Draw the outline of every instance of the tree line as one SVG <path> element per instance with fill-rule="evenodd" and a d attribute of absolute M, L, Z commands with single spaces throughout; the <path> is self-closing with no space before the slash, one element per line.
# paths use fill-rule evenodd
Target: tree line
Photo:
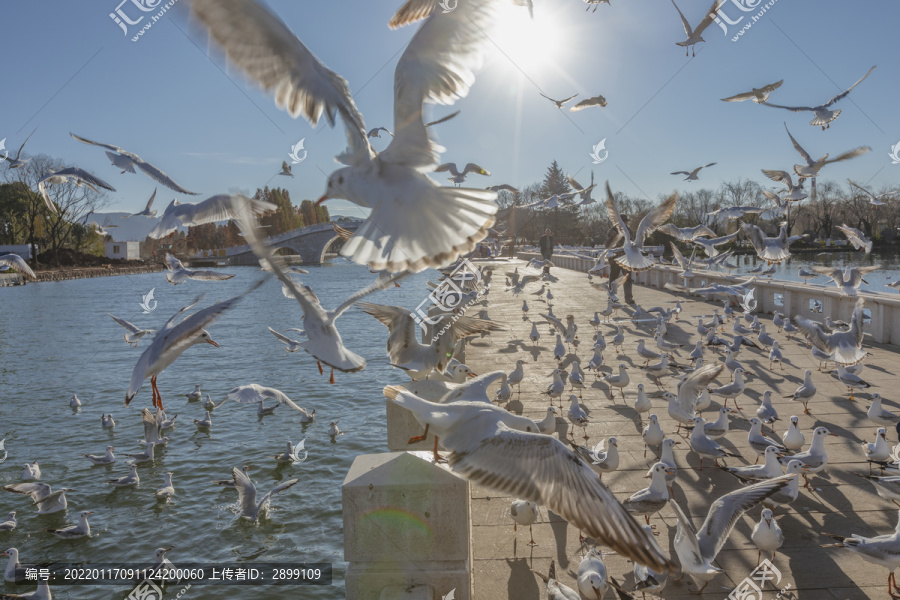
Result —
<path fill-rule="evenodd" d="M 497 201 L 501 206 L 497 228 L 504 232 L 503 237 L 510 238 L 515 234 L 518 242 L 535 243 L 546 228 L 552 229 L 556 244 L 598 246 L 603 244 L 611 224 L 607 215 L 605 183 L 598 182 L 592 193 L 594 203 L 581 207 L 574 206 L 581 200 L 577 195 L 570 203 L 551 209 L 538 210 L 521 207 L 558 194 L 574 192 L 558 162 L 553 161 L 542 180 L 531 184 L 515 192 L 501 191 Z M 809 233 L 811 239 L 843 238 L 837 227 L 844 224 L 858 229 L 877 243 L 895 243 L 900 225 L 900 195 L 880 199 L 886 204 L 875 209 L 865 194 L 846 183 L 820 180 L 816 182 L 815 197 L 791 204 L 789 214 L 784 217 L 790 234 Z M 775 204 L 763 194 L 763 190 L 776 190 L 780 185 L 764 186 L 754 180 L 742 179 L 727 181 L 712 189 L 678 190 L 679 199 L 671 221 L 677 226 L 685 227 L 706 223 L 718 234 L 732 233 L 738 226 L 737 221 L 720 220 L 710 221 L 709 214 L 720 209 L 742 206 L 775 208 Z M 633 229 L 641 218 L 669 195 L 661 194 L 656 200 L 615 190 L 614 197 L 620 213 L 627 218 Z M 748 214 L 740 220 L 756 224 L 772 236 L 778 233 L 780 219 L 765 222 L 756 215 Z M 649 241 L 650 245 L 666 243 L 670 238 L 656 233 Z M 888 194 L 894 190 L 883 185 L 880 190 L 869 190 L 877 195 Z M 579 175 L 579 183 L 586 186 L 589 179 Z"/>

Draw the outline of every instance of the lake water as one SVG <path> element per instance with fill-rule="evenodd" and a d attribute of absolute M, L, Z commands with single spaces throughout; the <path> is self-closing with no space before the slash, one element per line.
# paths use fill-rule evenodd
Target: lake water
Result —
<path fill-rule="evenodd" d="M 18 482 L 23 462 L 39 461 L 44 483 L 71 488 L 68 513 L 40 516 L 33 513 L 29 497 L 0 490 L 0 516 L 17 509 L 20 524 L 12 533 L 0 533 L 0 550 L 18 547 L 22 562 L 150 563 L 157 547 L 174 546 L 168 557 L 174 563 L 266 562 L 273 563 L 333 562 L 335 583 L 329 587 L 192 587 L 184 598 L 343 598 L 341 484 L 356 454 L 387 452 L 383 386 L 407 379 L 389 366 L 385 352 L 387 329 L 365 313 L 351 308 L 337 321 L 346 345 L 368 359 L 368 368 L 356 374 L 335 373 L 335 386 L 319 373 L 315 361 L 302 351 L 290 355 L 267 330 L 301 326 L 299 305 L 281 295 L 281 284 L 272 278 L 207 329 L 221 347 L 192 347 L 158 378 L 167 415 L 179 414 L 177 427 L 166 432 L 172 439 L 153 464 L 139 467 L 141 483 L 137 489 L 112 489 L 104 481 L 127 474 L 124 453 L 140 452 L 143 433 L 139 409 L 151 405 L 149 380 L 128 408 L 122 404 L 134 364 L 148 342 L 133 350 L 122 339 L 124 330 L 105 314 L 111 313 L 146 328 L 158 328 L 180 308 L 205 292 L 199 308 L 235 296 L 264 275 L 258 268 L 223 268 L 237 277 L 223 282 L 190 281 L 173 287 L 161 273 L 44 283 L 0 289 L 0 439 L 5 438 L 8 458 L 0 467 L 0 486 Z M 191 420 L 205 416 L 200 402 L 187 403 L 185 396 L 197 382 L 219 402 L 236 385 L 257 383 L 282 390 L 303 408 L 318 410 L 314 424 L 301 426 L 298 413 L 284 407 L 260 421 L 253 407 L 230 402 L 213 411 L 211 432 L 199 434 Z M 267 517 L 254 524 L 238 518 L 235 492 L 212 485 L 211 480 L 229 478 L 232 466 L 252 465 L 251 476 L 263 493 L 280 481 L 297 477 L 301 483 L 275 497 Z M 367 269 L 339 260 L 302 276 L 329 309 L 374 279 Z M 428 272 L 408 277 L 401 285 L 368 297 L 374 302 L 415 308 L 425 297 Z M 125 598 L 133 586 L 71 586 L 54 589 L 54 597 L 76 599 Z M 92 539 L 64 541 L 41 530 L 73 524 L 81 510 L 91 510 Z M 272 456 L 283 451 L 287 440 L 304 440 L 310 455 L 303 464 L 278 468 Z M 154 495 L 167 471 L 173 472 L 177 496 L 170 504 L 157 503 Z M 116 447 L 117 462 L 110 466 L 92 466 L 83 453 L 102 453 L 108 444 Z M 138 303 L 154 287 L 157 309 L 145 316 Z M 345 434 L 332 441 L 327 434 L 329 421 L 337 419 Z M 101 429 L 100 414 L 113 413 L 117 424 L 113 431 Z M 0 583 L 0 593 L 23 592 L 34 588 Z M 67 406 L 73 392 L 85 404 L 77 413 Z"/>
<path fill-rule="evenodd" d="M 882 265 L 877 271 L 868 274 L 864 277 L 869 283 L 860 285 L 860 290 L 892 294 L 896 292 L 884 285 L 889 281 L 896 280 L 900 274 L 900 266 L 897 250 L 875 251 L 867 256 L 861 251 L 849 252 L 823 248 L 821 252 L 830 253 L 830 257 L 808 252 L 794 254 L 786 261 L 777 266 L 773 278 L 794 281 L 803 281 L 798 275 L 799 268 L 803 267 L 811 271 L 811 266 L 823 266 L 837 268 L 857 266 Z M 751 275 L 750 271 L 761 264 L 764 271 L 768 266 L 765 261 L 761 261 L 756 255 L 743 255 L 734 257 L 730 260 L 740 267 L 733 274 L 740 275 Z M 810 281 L 810 283 L 834 287 L 834 283 L 824 275 Z"/>

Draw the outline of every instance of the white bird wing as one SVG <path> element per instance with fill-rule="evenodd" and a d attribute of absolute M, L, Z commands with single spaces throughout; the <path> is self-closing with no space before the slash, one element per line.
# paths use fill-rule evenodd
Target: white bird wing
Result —
<path fill-rule="evenodd" d="M 689 551 L 691 555 L 691 562 L 696 565 L 701 565 L 704 561 L 697 539 L 697 535 L 693 525 L 676 500 L 670 498 L 669 504 L 676 516 L 677 521 L 676 530 L 676 540 L 685 540 L 687 548 L 680 544 L 676 545 L 676 550 Z M 680 557 L 683 562 L 684 558 Z"/>
<path fill-rule="evenodd" d="M 107 313 L 110 317 L 120 325 L 130 332 L 136 334 L 145 331 L 126 320 L 117 317 L 109 313 Z"/>
<path fill-rule="evenodd" d="M 683 270 L 687 270 L 689 267 L 689 265 L 681 252 L 672 241 L 670 244 L 673 252 L 674 258 L 677 263 Z"/>
<path fill-rule="evenodd" d="M 434 169 L 435 172 L 449 172 L 455 177 L 461 174 L 458 169 L 455 163 L 449 162 L 437 166 Z"/>
<path fill-rule="evenodd" d="M 157 188 L 155 188 L 153 193 L 149 199 L 145 208 L 146 211 L 150 211 L 155 199 L 157 191 Z"/>
<path fill-rule="evenodd" d="M 826 267 L 822 266 L 812 266 L 812 270 L 817 273 L 824 275 L 830 278 L 838 285 L 842 285 L 843 281 L 844 273 L 843 269 L 839 268 Z"/>
<path fill-rule="evenodd" d="M 226 274 L 208 270 L 189 270 L 188 272 L 190 279 L 209 281 L 218 281 L 227 280 L 236 276 L 232 274 Z"/>
<path fill-rule="evenodd" d="M 247 515 L 251 515 L 257 513 L 257 507 L 256 498 L 257 492 L 255 486 L 247 474 L 235 466 L 232 470 L 232 475 L 235 487 L 238 493 L 238 504 L 241 506 L 242 514 Z"/>
<path fill-rule="evenodd" d="M 541 314 L 542 318 L 543 317 L 554 326 L 558 333 L 563 335 L 567 332 L 567 328 L 565 324 L 560 320 L 548 314 Z"/>
<path fill-rule="evenodd" d="M 850 333 L 856 343 L 856 348 L 860 348 L 863 342 L 864 334 L 863 320 L 864 316 L 863 310 L 865 305 L 865 298 L 860 297 L 854 309 L 850 322 Z"/>
<path fill-rule="evenodd" d="M 465 165 L 463 172 L 464 175 L 470 172 L 487 176 L 490 176 L 490 172 L 476 164 L 471 162 L 470 162 Z"/>
<path fill-rule="evenodd" d="M 269 327 L 269 331 L 280 341 L 288 345 L 292 345 L 298 343 L 297 341 L 290 338 L 284 335 Z"/>
<path fill-rule="evenodd" d="M 875 65 L 869 69 L 865 75 L 844 91 L 836 95 L 823 105 L 825 108 L 829 107 L 836 102 L 846 97 L 850 92 L 853 89 L 869 76 L 875 68 Z"/>
<path fill-rule="evenodd" d="M 393 364 L 404 364 L 408 361 L 403 351 L 418 346 L 416 336 L 417 326 L 409 310 L 401 307 L 381 305 L 365 302 L 356 302 L 357 307 L 364 312 L 375 318 L 389 329 L 389 336 L 387 344 L 387 352 Z"/>
<path fill-rule="evenodd" d="M 32 279 L 36 279 L 36 275 L 24 259 L 20 256 L 16 254 L 8 254 L 0 257 L 0 264 L 5 264 L 25 274 Z"/>
<path fill-rule="evenodd" d="M 294 478 L 283 482 L 277 485 L 264 495 L 257 505 L 255 510 L 259 511 L 268 504 L 272 496 L 288 489 L 299 482 L 299 479 Z"/>
<path fill-rule="evenodd" d="M 200 20 L 231 62 L 240 68 L 246 76 L 274 96 L 276 105 L 296 118 L 302 114 L 314 127 L 324 114 L 331 125 L 335 124 L 335 115 L 339 114 L 345 123 L 349 148 L 339 159 L 346 164 L 362 164 L 374 158 L 374 151 L 368 141 L 364 120 L 355 103 L 346 80 L 323 65 L 317 58 L 280 19 L 254 0 L 195 0 L 191 6 L 192 13 Z"/>
<path fill-rule="evenodd" d="M 96 176 L 83 169 L 76 167 L 69 167 L 55 172 L 50 176 L 54 175 L 65 176 L 75 178 L 88 185 L 98 187 L 111 191 L 117 191 L 113 186 Z"/>
<path fill-rule="evenodd" d="M 762 172 L 770 179 L 777 182 L 783 183 L 790 189 L 794 188 L 791 175 L 789 172 L 781 170 L 769 170 L 763 169 Z"/>
<path fill-rule="evenodd" d="M 84 143 L 97 146 L 102 147 L 125 156 L 129 158 L 134 164 L 150 177 L 159 183 L 177 192 L 195 196 L 197 194 L 187 190 L 179 185 L 162 171 L 153 165 L 147 162 L 138 155 L 127 151 L 119 147 L 113 145 L 96 142 L 76 135 L 70 132 L 70 135 L 75 139 Z"/>
<path fill-rule="evenodd" d="M 798 315 L 794 319 L 795 324 L 806 336 L 809 340 L 811 344 L 820 350 L 828 353 L 832 352 L 831 339 L 829 335 L 825 333 L 817 323 Z"/>
<path fill-rule="evenodd" d="M 785 122 L 785 128 L 791 140 L 793 145 L 797 152 L 801 155 L 808 165 L 812 165 L 815 161 L 811 157 L 800 145 L 792 135 L 788 129 Z"/>
<path fill-rule="evenodd" d="M 864 146 L 863 147 L 859 147 L 843 153 L 833 158 L 828 159 L 823 162 L 827 164 L 848 160 L 865 154 L 871 151 L 871 147 Z"/>
<path fill-rule="evenodd" d="M 594 471 L 558 440 L 549 436 L 512 430 L 498 422 L 495 434 L 481 439 L 472 439 L 469 447 L 461 451 L 454 451 L 449 458 L 450 466 L 457 472 L 474 482 L 547 507 L 604 545 L 609 546 L 618 553 L 657 570 L 667 570 L 672 564 L 658 547 L 654 539 L 645 532 L 599 479 Z"/>
<path fill-rule="evenodd" d="M 788 106 L 771 103 L 767 102 L 760 102 L 760 104 L 771 107 L 777 108 L 784 109 L 794 112 L 807 112 L 814 111 L 817 109 L 815 107 L 807 106 Z"/>
<path fill-rule="evenodd" d="M 706 518 L 700 529 L 697 539 L 702 556 L 711 562 L 717 555 L 726 541 L 738 519 L 748 510 L 779 491 L 790 483 L 794 475 L 784 475 L 776 478 L 742 488 L 725 495 L 716 500 L 710 508 Z"/>
<path fill-rule="evenodd" d="M 181 270 L 185 268 L 184 267 L 183 263 L 178 259 L 169 253 L 167 251 L 164 261 L 167 267 L 171 271 Z"/>
<path fill-rule="evenodd" d="M 394 137 L 389 145 L 379 156 L 379 160 L 419 169 L 426 169 L 436 164 L 442 148 L 432 141 L 423 120 L 423 103 L 432 103 L 449 105 L 466 96 L 475 78 L 474 71 L 480 68 L 483 59 L 482 52 L 489 39 L 485 32 L 490 31 L 495 10 L 502 0 L 468 0 L 449 12 L 432 12 L 415 33 L 398 61 L 394 79 Z"/>
<path fill-rule="evenodd" d="M 142 422 L 144 433 L 144 441 L 151 443 L 155 443 L 160 441 L 160 421 L 145 407 L 142 411 Z"/>
<path fill-rule="evenodd" d="M 693 31 L 695 36 L 700 36 L 704 30 L 710 26 L 714 22 L 717 17 L 717 12 L 721 6 L 727 0 L 714 0 L 712 6 L 701 21 Z"/>
<path fill-rule="evenodd" d="M 36 502 L 38 502 L 51 493 L 51 487 L 47 484 L 39 482 L 26 482 L 7 485 L 2 488 L 4 490 L 21 494 L 28 495 Z"/>
<path fill-rule="evenodd" d="M 703 366 L 689 374 L 679 386 L 677 395 L 678 403 L 682 410 L 688 414 L 694 414 L 694 405 L 700 393 L 716 378 L 723 368 L 723 364 L 710 363 Z"/>
<path fill-rule="evenodd" d="M 146 377 L 147 369 L 164 356 L 173 354 L 178 355 L 188 347 L 191 340 L 207 326 L 240 301 L 243 297 L 263 284 L 266 279 L 261 279 L 246 291 L 230 299 L 216 303 L 189 316 L 178 324 L 174 325 L 175 318 L 190 307 L 183 308 L 167 322 L 165 327 L 156 336 L 153 342 L 144 352 L 136 364 L 126 396 L 126 406 L 137 393 Z"/>
<path fill-rule="evenodd" d="M 848 183 L 852 186 L 857 188 L 870 198 L 874 200 L 877 199 L 875 195 L 853 181 L 848 179 Z"/>
<path fill-rule="evenodd" d="M 53 174 L 46 176 L 42 179 L 37 182 L 37 186 L 40 194 L 44 200 L 47 207 L 49 211 L 53 214 L 57 214 L 58 210 L 50 198 L 46 188 L 44 181 Z"/>
<path fill-rule="evenodd" d="M 655 231 L 670 218 L 675 208 L 678 198 L 677 194 L 672 194 L 662 203 L 657 207 L 650 211 L 641 221 L 635 235 L 635 241 L 638 245 L 642 244 L 644 239 Z"/>
<path fill-rule="evenodd" d="M 747 223 L 741 223 L 741 229 L 758 253 L 762 252 L 764 249 L 766 235 L 758 226 Z"/>
<path fill-rule="evenodd" d="M 692 29 L 688 21 L 678 7 L 676 3 L 672 0 L 673 5 L 676 9 L 681 19 L 683 25 L 684 31 L 687 37 L 692 37 Z"/>
<path fill-rule="evenodd" d="M 618 212 L 612 192 L 608 182 L 606 185 L 607 197 L 606 204 L 608 217 L 612 223 L 624 237 L 626 244 L 631 241 L 630 233 L 628 228 Z"/>

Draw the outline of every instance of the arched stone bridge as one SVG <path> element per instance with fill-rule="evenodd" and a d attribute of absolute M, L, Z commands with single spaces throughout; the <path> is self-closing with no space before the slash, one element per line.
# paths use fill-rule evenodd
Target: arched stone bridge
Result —
<path fill-rule="evenodd" d="M 298 255 L 303 264 L 321 264 L 334 244 L 340 240 L 331 223 L 322 223 L 291 231 L 265 239 L 264 243 L 274 249 L 277 254 L 290 255 L 294 258 Z M 247 245 L 230 248 L 226 250 L 226 256 L 230 265 L 257 265 L 257 260 Z M 363 220 L 343 220 L 337 223 L 341 227 L 350 231 L 355 231 Z M 286 251 L 277 252 L 282 249 Z"/>

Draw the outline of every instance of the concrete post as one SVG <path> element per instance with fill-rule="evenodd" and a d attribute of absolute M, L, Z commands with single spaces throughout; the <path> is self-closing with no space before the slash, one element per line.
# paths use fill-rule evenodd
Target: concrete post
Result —
<path fill-rule="evenodd" d="M 345 578 L 346 600 L 387 600 L 438 599 L 455 590 L 456 600 L 472 600 L 473 586 L 472 568 L 470 487 L 468 482 L 450 471 L 448 466 L 433 464 L 427 452 L 395 452 L 356 456 L 342 486 L 344 545 L 344 559 L 349 562 Z"/>

